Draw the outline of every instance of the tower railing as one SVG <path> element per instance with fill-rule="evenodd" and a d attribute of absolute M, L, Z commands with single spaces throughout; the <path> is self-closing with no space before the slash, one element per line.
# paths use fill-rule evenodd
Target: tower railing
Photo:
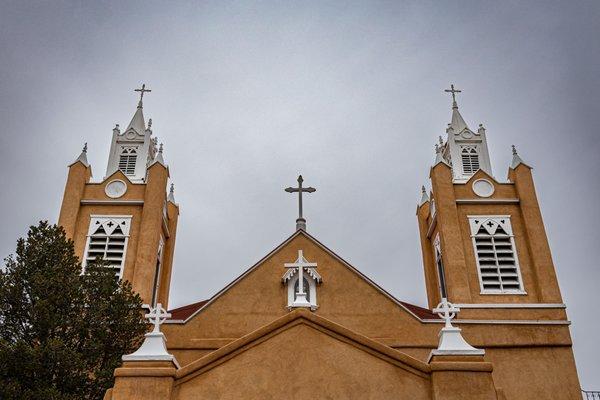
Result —
<path fill-rule="evenodd" d="M 585 400 L 600 400 L 600 391 L 592 391 L 582 390 L 583 398 Z"/>

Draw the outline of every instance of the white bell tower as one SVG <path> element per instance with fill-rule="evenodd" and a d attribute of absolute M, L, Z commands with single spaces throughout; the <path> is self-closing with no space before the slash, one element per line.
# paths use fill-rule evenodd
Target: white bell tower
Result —
<path fill-rule="evenodd" d="M 452 167 L 453 175 L 453 181 L 456 183 L 463 183 L 469 180 L 472 175 L 480 169 L 484 171 L 491 176 L 492 172 L 486 137 L 485 129 L 481 123 L 476 133 L 472 131 L 467 125 L 459 111 L 455 96 L 462 91 L 455 89 L 453 84 L 450 89 L 444 91 L 451 93 L 453 98 L 452 111 L 452 118 L 446 130 L 447 136 L 446 144 L 441 141 L 441 150 L 444 160 Z"/>
<path fill-rule="evenodd" d="M 143 113 L 143 96 L 145 92 L 151 92 L 144 84 L 140 89 L 135 89 L 135 91 L 140 92 L 140 99 L 135 113 L 127 128 L 122 133 L 117 125 L 113 130 L 113 134 L 106 175 L 106 178 L 116 171 L 121 170 L 132 182 L 137 183 L 145 182 L 147 168 L 154 158 L 156 151 L 156 141 L 151 138 L 152 132 L 151 128 L 152 120 L 150 119 L 147 128 Z"/>

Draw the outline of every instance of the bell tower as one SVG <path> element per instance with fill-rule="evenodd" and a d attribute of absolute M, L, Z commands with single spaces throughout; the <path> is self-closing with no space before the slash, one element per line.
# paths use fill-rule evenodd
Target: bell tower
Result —
<path fill-rule="evenodd" d="M 143 95 L 151 91 L 144 85 L 138 90 L 140 97 L 137 108 L 127 128 L 121 132 L 118 125 L 113 129 L 112 139 L 105 177 L 100 181 L 92 181 L 92 170 L 87 160 L 87 144 L 78 158 L 70 165 L 58 222 L 74 242 L 76 252 L 81 259 L 84 271 L 87 264 L 98 257 L 103 258 L 114 272 L 116 277 L 131 282 L 134 291 L 140 294 L 144 302 L 153 305 L 160 303 L 166 306 L 168 301 L 179 209 L 174 197 L 174 189 L 172 183 L 168 192 L 169 169 L 163 158 L 163 145 L 157 146 L 157 138 L 152 136 L 152 119 L 146 124 L 143 113 Z"/>
<path fill-rule="evenodd" d="M 454 303 L 473 308 L 495 309 L 520 307 L 527 308 L 564 308 L 532 176 L 531 167 L 520 158 L 513 146 L 513 158 L 506 180 L 498 180 L 492 173 L 485 128 L 480 124 L 477 131 L 471 131 L 459 111 L 455 96 L 459 91 L 452 86 L 447 92 L 452 94 L 452 115 L 446 131 L 446 138 L 436 145 L 436 159 L 430 170 L 431 190 L 429 194 L 423 186 L 421 200 L 417 208 L 417 212 L 429 307 L 435 307 L 444 296 Z"/>

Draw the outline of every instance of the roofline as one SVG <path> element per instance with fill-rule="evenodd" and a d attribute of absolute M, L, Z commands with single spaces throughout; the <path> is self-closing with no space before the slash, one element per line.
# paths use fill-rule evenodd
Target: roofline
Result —
<path fill-rule="evenodd" d="M 407 312 L 420 322 L 425 322 L 404 305 L 396 298 L 342 258 L 310 234 L 303 230 L 298 230 L 290 236 L 265 256 L 249 268 L 214 295 L 203 305 L 197 310 L 184 320 L 166 320 L 165 323 L 182 324 L 186 323 L 211 304 L 224 293 L 273 255 L 299 235 L 303 234 L 308 238 L 314 242 L 321 248 L 356 274 L 363 278 L 366 282 L 370 284 L 381 293 Z"/>

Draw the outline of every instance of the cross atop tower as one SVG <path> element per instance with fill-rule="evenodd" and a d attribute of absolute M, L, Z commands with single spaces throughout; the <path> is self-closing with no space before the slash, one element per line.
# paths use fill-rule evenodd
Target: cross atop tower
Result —
<path fill-rule="evenodd" d="M 142 87 L 138 89 L 134 89 L 134 91 L 139 92 L 140 92 L 140 99 L 138 105 L 138 107 L 141 107 L 142 105 L 143 96 L 145 92 L 151 92 L 151 90 L 150 89 L 146 89 L 146 85 L 142 83 Z"/>
<path fill-rule="evenodd" d="M 296 222 L 296 230 L 306 230 L 306 221 L 303 217 L 303 213 L 302 194 L 303 192 L 308 193 L 312 193 L 316 191 L 316 189 L 312 187 L 304 188 L 302 187 L 303 179 L 300 174 L 297 180 L 299 186 L 296 188 L 289 187 L 283 190 L 289 193 L 293 193 L 297 192 L 299 200 L 299 216 Z"/>
<path fill-rule="evenodd" d="M 451 93 L 452 95 L 453 103 L 453 107 L 457 107 L 457 105 L 455 95 L 456 93 L 460 93 L 463 91 L 461 90 L 455 89 L 453 84 L 451 84 L 451 88 L 449 89 L 445 89 L 445 92 Z"/>

